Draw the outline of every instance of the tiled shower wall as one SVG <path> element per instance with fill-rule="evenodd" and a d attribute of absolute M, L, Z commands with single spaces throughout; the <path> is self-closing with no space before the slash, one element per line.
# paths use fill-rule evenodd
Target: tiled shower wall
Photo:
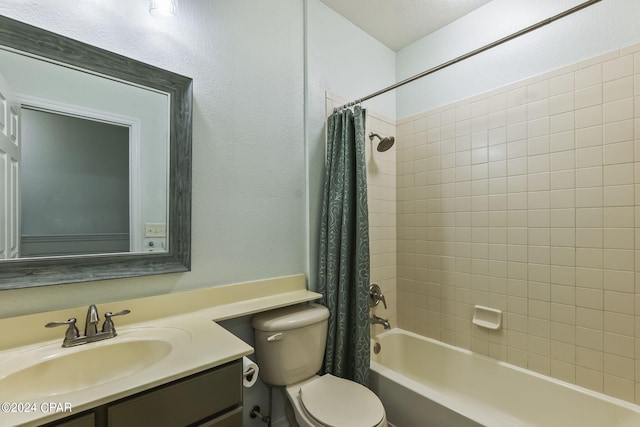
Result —
<path fill-rule="evenodd" d="M 376 148 L 380 139 L 374 138 L 372 142 L 369 137 L 370 131 L 383 137 L 396 136 L 396 129 L 393 120 L 385 118 L 368 111 L 366 119 L 366 145 L 370 242 L 371 266 L 371 282 L 379 284 L 387 302 L 387 309 L 380 303 L 372 309 L 372 313 L 389 321 L 392 327 L 397 327 L 396 266 L 397 259 L 396 248 L 397 239 L 396 216 L 397 203 L 396 198 L 396 143 L 387 152 L 378 152 Z M 373 335 L 383 331 L 383 327 L 375 324 L 372 328 Z"/>
<path fill-rule="evenodd" d="M 371 313 L 389 321 L 392 327 L 397 327 L 396 268 L 396 164 L 396 144 L 388 151 L 381 153 L 376 150 L 378 139 L 370 140 L 369 135 L 372 132 L 384 137 L 396 135 L 395 121 L 371 111 L 367 110 L 365 123 L 366 129 L 365 144 L 367 171 L 367 182 L 369 217 L 370 251 L 370 281 L 379 285 L 385 297 L 387 306 L 386 310 L 382 303 L 371 309 Z M 325 106 L 327 118 L 334 108 L 347 103 L 347 99 L 328 93 L 327 92 Z M 383 328 L 379 325 L 372 325 L 372 335 L 382 332 Z"/>
<path fill-rule="evenodd" d="M 519 366 L 640 404 L 640 158 L 640 46 L 617 51 L 398 122 L 397 163 L 397 265 L 398 321 L 400 327 Z M 472 325 L 472 309 L 476 304 L 503 310 L 504 329 L 492 332 Z"/>

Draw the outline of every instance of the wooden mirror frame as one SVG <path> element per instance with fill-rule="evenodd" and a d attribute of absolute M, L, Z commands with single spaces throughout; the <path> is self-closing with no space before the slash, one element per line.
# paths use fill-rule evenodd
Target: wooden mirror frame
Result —
<path fill-rule="evenodd" d="M 189 271 L 191 262 L 191 187 L 192 149 L 192 79 L 26 24 L 0 15 L 0 45 L 64 65 L 117 80 L 167 93 L 170 98 L 169 177 L 168 200 L 168 252 L 108 254 L 102 255 L 83 255 L 66 257 L 11 259 L 0 261 L 0 290 L 151 275 Z"/>

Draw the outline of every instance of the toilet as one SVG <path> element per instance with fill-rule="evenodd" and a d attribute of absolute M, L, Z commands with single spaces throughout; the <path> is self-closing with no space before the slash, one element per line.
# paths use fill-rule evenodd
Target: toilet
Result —
<path fill-rule="evenodd" d="M 367 388 L 354 382 L 327 374 L 320 376 L 316 374 L 321 368 L 325 349 L 329 312 L 326 307 L 316 304 L 303 304 L 262 313 L 253 317 L 252 324 L 255 331 L 255 346 L 257 362 L 260 368 L 259 375 L 264 383 L 275 386 L 285 386 L 286 394 L 295 420 L 289 420 L 291 424 L 305 427 L 387 427 L 385 410 L 379 398 Z"/>

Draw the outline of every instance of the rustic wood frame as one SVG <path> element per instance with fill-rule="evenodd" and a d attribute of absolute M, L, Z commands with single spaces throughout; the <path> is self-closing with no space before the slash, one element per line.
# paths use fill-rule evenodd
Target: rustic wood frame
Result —
<path fill-rule="evenodd" d="M 94 256 L 82 256 L 1 260 L 0 265 L 0 290 L 141 276 L 190 271 L 191 257 L 191 210 L 192 118 L 193 112 L 192 79 L 169 71 L 134 60 L 0 15 L 0 45 L 54 62 L 117 80 L 153 89 L 170 94 L 170 117 L 169 206 L 168 233 L 169 251 L 164 253 L 109 254 Z"/>

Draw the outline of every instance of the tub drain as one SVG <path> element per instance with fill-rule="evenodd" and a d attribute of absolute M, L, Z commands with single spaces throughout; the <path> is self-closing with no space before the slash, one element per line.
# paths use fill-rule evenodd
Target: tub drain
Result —
<path fill-rule="evenodd" d="M 381 345 L 379 343 L 375 343 L 373 348 L 374 354 L 378 354 L 381 350 Z"/>

